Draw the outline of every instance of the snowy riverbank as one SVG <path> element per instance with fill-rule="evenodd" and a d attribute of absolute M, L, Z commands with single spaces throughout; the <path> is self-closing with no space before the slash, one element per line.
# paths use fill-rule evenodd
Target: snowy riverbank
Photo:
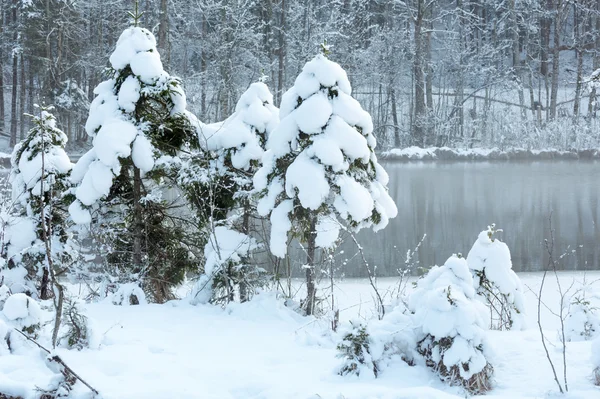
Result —
<path fill-rule="evenodd" d="M 224 309 L 208 305 L 192 306 L 183 301 L 173 301 L 163 305 L 115 306 L 108 301 L 85 305 L 85 312 L 93 322 L 91 348 L 80 351 L 61 349 L 57 351 L 80 376 L 100 391 L 104 399 L 197 399 L 394 399 L 403 398 L 426 399 L 458 399 L 464 396 L 459 389 L 446 386 L 428 369 L 419 365 L 412 367 L 395 359 L 376 380 L 371 376 L 337 376 L 336 370 L 340 363 L 335 346 L 340 337 L 330 332 L 328 320 L 302 317 L 286 307 L 273 293 L 265 293 L 246 304 L 231 304 Z M 520 273 L 526 291 L 528 328 L 524 331 L 488 332 L 494 354 L 495 386 L 486 398 L 536 398 L 552 396 L 557 390 L 539 338 L 536 322 L 536 294 L 541 281 L 541 273 Z M 36 387 L 47 388 L 54 375 L 44 364 L 39 349 L 25 343 L 18 353 L 0 355 L 0 392 L 21 396 L 25 399 L 34 398 Z M 591 382 L 590 341 L 567 343 L 567 356 L 570 397 L 584 399 L 600 397 L 600 389 Z M 366 280 L 349 279 L 336 284 L 336 296 L 343 324 L 349 319 L 369 317 L 372 313 L 372 291 Z M 548 308 L 542 308 L 542 317 L 552 356 L 562 377 L 561 348 L 557 333 L 559 323 Z M 600 293 L 599 272 L 581 273 L 560 273 L 560 282 L 567 287 L 573 279 L 591 282 L 595 294 Z M 559 310 L 555 279 L 548 278 L 544 296 L 545 304 L 554 311 Z M 71 398 L 89 399 L 87 387 L 77 384 Z M 394 287 L 398 279 L 387 278 L 377 281 L 383 293 Z M 75 295 L 78 287 L 71 287 Z"/>
<path fill-rule="evenodd" d="M 531 160 L 547 160 L 556 159 L 567 160 L 600 159 L 600 149 L 572 150 L 563 151 L 554 149 L 532 150 L 517 148 L 502 150 L 495 148 L 487 149 L 483 148 L 461 149 L 457 149 L 446 147 L 432 147 L 428 148 L 412 147 L 400 149 L 397 148 L 385 151 L 379 154 L 379 160 L 408 161 L 490 161 Z"/>

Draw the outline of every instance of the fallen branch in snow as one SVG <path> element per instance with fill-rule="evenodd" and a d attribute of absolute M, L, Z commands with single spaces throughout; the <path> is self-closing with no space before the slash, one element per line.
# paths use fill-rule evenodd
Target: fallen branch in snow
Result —
<path fill-rule="evenodd" d="M 99 392 L 88 383 L 84 380 L 72 369 L 62 360 L 59 355 L 53 353 L 33 339 L 28 336 L 18 329 L 14 328 L 14 331 L 16 331 L 28 340 L 37 346 L 49 355 L 50 355 L 49 360 L 57 363 L 64 367 L 65 371 L 73 377 L 81 382 L 92 391 L 95 395 L 99 395 Z"/>

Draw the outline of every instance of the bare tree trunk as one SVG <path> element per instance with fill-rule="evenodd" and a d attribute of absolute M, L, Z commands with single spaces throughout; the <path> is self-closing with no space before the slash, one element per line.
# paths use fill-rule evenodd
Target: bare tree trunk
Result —
<path fill-rule="evenodd" d="M 308 235 L 307 250 L 306 278 L 307 296 L 305 306 L 307 315 L 311 315 L 314 314 L 316 293 L 315 278 L 315 263 L 316 241 L 316 230 L 315 232 L 316 221 L 313 216 L 310 223 L 310 230 Z"/>
<path fill-rule="evenodd" d="M 559 78 L 560 44 L 560 34 L 562 23 L 562 0 L 555 0 L 555 13 L 553 37 L 553 57 L 552 68 L 551 91 L 551 97 L 549 115 L 549 119 L 551 120 L 556 118 L 557 110 L 558 82 Z"/>
<path fill-rule="evenodd" d="M 417 15 L 414 21 L 414 41 L 415 51 L 413 65 L 414 91 L 415 95 L 414 108 L 413 145 L 423 147 L 425 143 L 425 126 L 426 116 L 425 88 L 424 59 L 424 49 L 422 33 L 423 27 L 423 16 L 424 12 L 423 7 L 423 0 L 418 0 L 418 6 Z"/>
<path fill-rule="evenodd" d="M 244 201 L 243 209 L 242 232 L 248 236 L 249 236 L 250 232 L 250 214 L 251 210 L 249 200 Z M 240 294 L 240 302 L 247 302 L 250 298 L 250 294 L 249 292 L 250 288 L 246 280 L 242 279 L 239 286 Z M 243 265 L 248 265 L 250 260 L 249 258 L 245 258 L 243 261 Z"/>
<path fill-rule="evenodd" d="M 286 0 L 281 0 L 280 9 L 281 13 L 280 17 L 279 32 L 278 55 L 278 80 L 276 96 L 276 104 L 279 105 L 282 97 L 284 84 L 285 84 L 284 79 L 286 45 Z"/>
<path fill-rule="evenodd" d="M 4 61 L 3 46 L 0 42 L 0 135 L 3 135 L 5 127 L 5 109 L 4 86 L 4 79 L 3 75 L 4 65 Z M 0 0 L 0 38 L 4 39 L 4 0 Z"/>
<path fill-rule="evenodd" d="M 13 50 L 12 65 L 12 85 L 11 108 L 10 142 L 9 143 L 10 147 L 15 147 L 17 140 L 17 133 L 18 113 L 17 109 L 18 95 L 18 52 Z M 17 11 L 19 0 L 14 0 L 12 8 L 12 20 L 14 25 L 13 40 L 13 48 L 17 47 L 18 35 L 18 16 Z"/>
<path fill-rule="evenodd" d="M 515 81 L 516 79 L 522 121 L 526 121 L 527 118 L 526 113 L 526 108 L 524 104 L 524 94 L 522 70 L 520 59 L 519 38 L 519 29 L 515 7 L 515 0 L 511 0 L 509 6 L 511 11 L 512 27 L 512 65 Z"/>
<path fill-rule="evenodd" d="M 397 112 L 397 106 L 395 92 L 395 90 L 392 86 L 391 93 L 392 116 L 394 127 L 394 148 L 400 148 L 402 144 L 401 141 L 401 133 L 399 125 L 398 117 Z"/>
<path fill-rule="evenodd" d="M 142 271 L 142 251 L 143 229 L 141 198 L 141 174 L 140 169 L 135 166 L 133 168 L 134 173 L 133 196 L 133 255 L 132 262 L 137 272 Z"/>
<path fill-rule="evenodd" d="M 597 70 L 600 66 L 600 1 L 597 4 L 597 9 L 594 16 L 595 22 L 596 37 L 595 40 L 595 48 L 593 58 L 593 70 Z M 594 107 L 596 100 L 596 95 L 597 93 L 595 87 L 593 87 L 590 93 L 588 104 L 588 116 L 592 117 L 595 116 Z"/>
<path fill-rule="evenodd" d="M 160 5 L 159 18 L 159 22 L 157 46 L 160 51 L 161 56 L 165 65 L 168 66 L 170 59 L 170 52 L 168 40 L 168 33 L 169 29 L 168 20 L 168 10 L 167 6 L 168 4 L 167 0 L 161 0 Z"/>
<path fill-rule="evenodd" d="M 20 88 L 19 111 L 20 120 L 21 122 L 19 128 L 19 139 L 22 140 L 25 138 L 25 120 L 24 116 L 25 110 L 26 94 L 25 65 L 23 52 L 21 52 L 20 59 Z"/>

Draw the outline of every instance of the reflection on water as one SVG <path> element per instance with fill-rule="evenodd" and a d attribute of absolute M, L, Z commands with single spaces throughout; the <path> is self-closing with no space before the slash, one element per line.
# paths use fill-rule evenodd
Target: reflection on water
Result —
<path fill-rule="evenodd" d="M 417 256 L 420 267 L 441 264 L 453 253 L 467 254 L 479 232 L 492 222 L 505 231 L 498 236 L 508 244 L 512 254 L 513 266 L 516 271 L 539 271 L 546 265 L 548 257 L 544 247 L 544 239 L 549 238 L 549 216 L 552 215 L 552 225 L 555 231 L 555 254 L 559 255 L 580 245 L 576 252 L 562 260 L 562 268 L 573 270 L 600 270 L 600 161 L 542 161 L 538 162 L 470 162 L 383 163 L 390 176 L 390 193 L 398 205 L 399 214 L 385 229 L 377 233 L 365 230 L 358 234 L 358 239 L 371 266 L 377 266 L 377 276 L 396 276 L 398 269 L 403 267 L 407 250 L 415 247 L 425 233 L 427 236 Z M 356 246 L 349 239 L 339 248 L 345 252 L 335 257 L 340 260 L 351 258 L 341 269 L 347 277 L 366 277 L 360 256 L 355 256 Z M 295 254 L 295 274 L 301 275 L 300 266 L 305 255 Z M 0 180 L 7 175 L 5 171 L 0 171 Z"/>
<path fill-rule="evenodd" d="M 505 231 L 498 235 L 511 249 L 514 269 L 518 271 L 537 271 L 543 268 L 548 258 L 543 245 L 545 238 L 549 238 L 549 216 L 552 215 L 552 225 L 555 230 L 555 255 L 582 245 L 574 254 L 562 260 L 563 268 L 578 270 L 600 269 L 600 229 L 598 225 L 600 217 L 600 162 L 588 161 L 545 161 L 541 162 L 516 162 L 384 163 L 390 177 L 390 193 L 395 200 L 399 210 L 397 218 L 391 221 L 385 230 L 375 233 L 365 230 L 358 235 L 369 263 L 377 266 L 377 275 L 392 277 L 403 264 L 407 249 L 414 248 L 423 235 L 428 234 L 417 257 L 421 266 L 440 264 L 453 253 L 467 254 L 480 231 L 493 222 Z M 346 276 L 364 276 L 363 266 L 357 261 L 351 261 L 345 269 Z M 354 244 L 344 243 L 345 254 L 356 253 Z"/>

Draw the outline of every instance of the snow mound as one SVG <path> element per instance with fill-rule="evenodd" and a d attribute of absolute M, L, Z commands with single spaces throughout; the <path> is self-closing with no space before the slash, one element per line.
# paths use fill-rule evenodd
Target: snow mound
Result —
<path fill-rule="evenodd" d="M 108 298 L 112 304 L 117 305 L 125 306 L 136 305 L 144 305 L 148 304 L 144 291 L 141 288 L 137 283 L 127 283 L 119 286 L 118 290 Z"/>
<path fill-rule="evenodd" d="M 39 324 L 42 317 L 42 311 L 38 303 L 28 296 L 22 293 L 18 293 L 10 296 L 4 304 L 2 312 L 8 321 L 21 328 L 28 328 Z"/>
<path fill-rule="evenodd" d="M 452 385 L 460 385 L 474 393 L 480 393 L 489 390 L 492 369 L 487 360 L 489 352 L 485 331 L 485 324 L 481 316 L 483 304 L 477 301 L 472 279 L 466 260 L 457 256 L 451 256 L 442 267 L 434 266 L 418 284 L 409 301 L 409 308 L 413 311 L 418 333 L 418 351 L 424 356 L 427 365 L 435 370 L 443 380 Z"/>

